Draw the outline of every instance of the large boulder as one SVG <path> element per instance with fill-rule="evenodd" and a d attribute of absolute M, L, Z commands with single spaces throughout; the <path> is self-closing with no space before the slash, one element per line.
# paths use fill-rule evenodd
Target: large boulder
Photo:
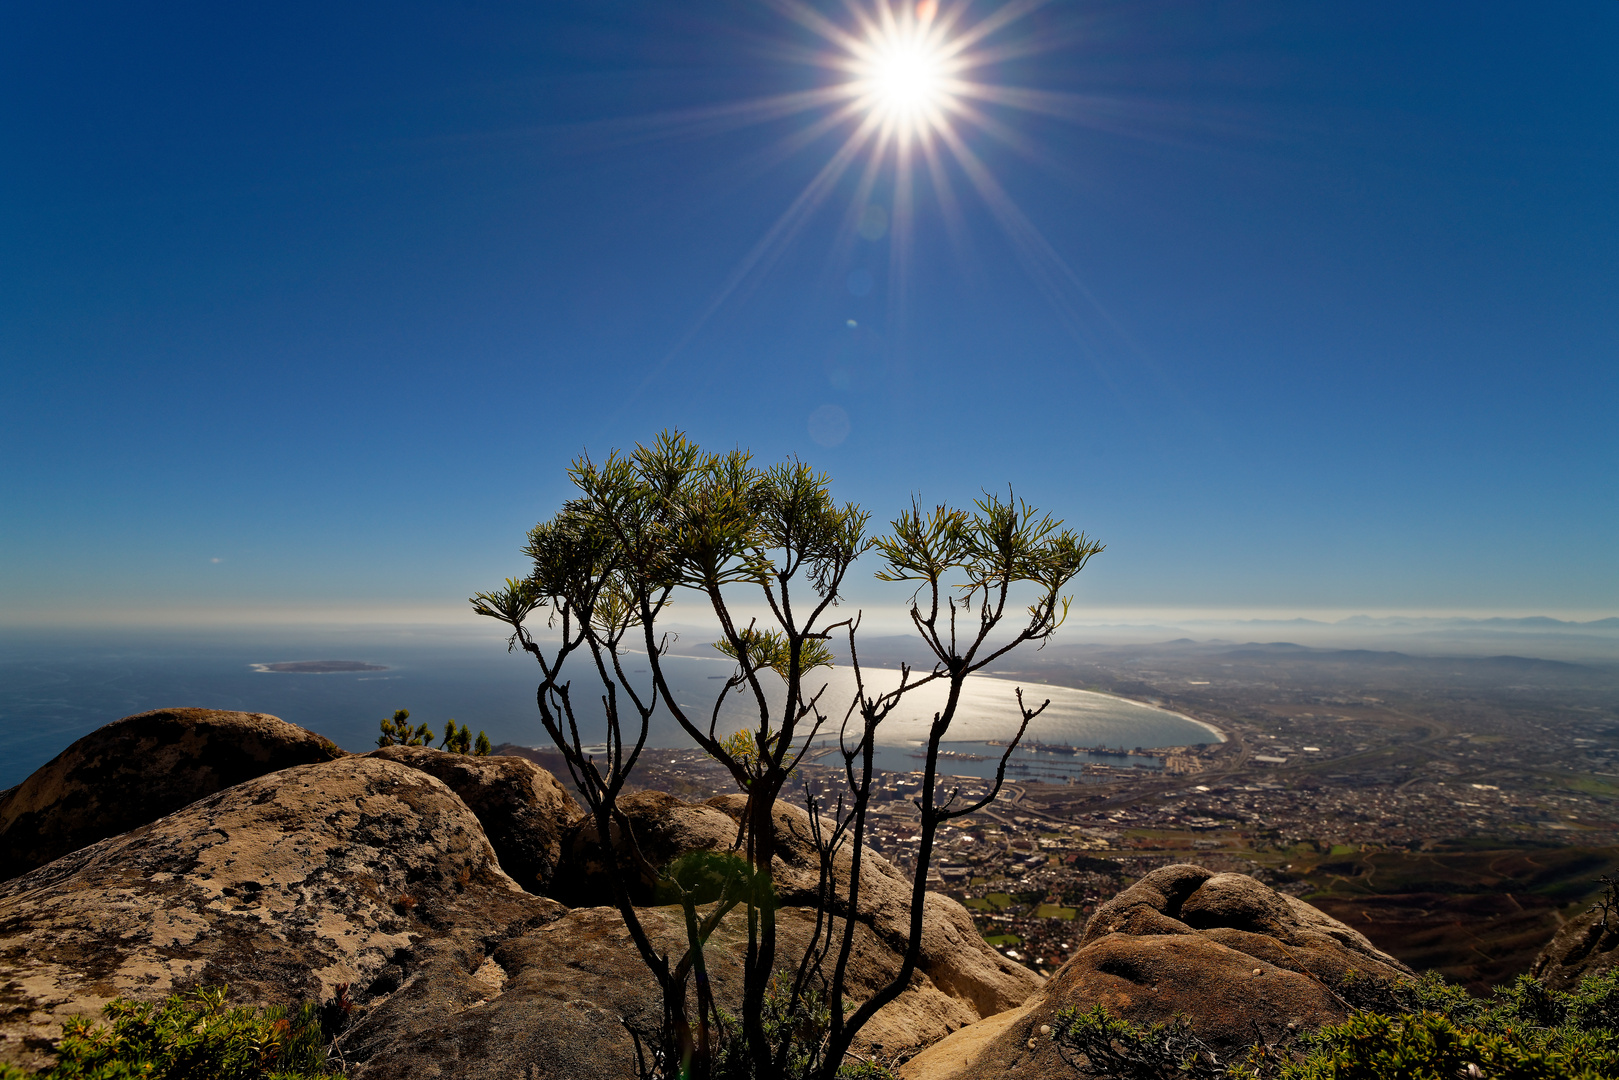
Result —
<path fill-rule="evenodd" d="M 957 901 L 936 893 L 925 894 L 920 966 L 929 979 L 945 992 L 969 1003 L 979 1016 L 988 1016 L 1021 1005 L 1045 980 L 986 945 L 966 909 Z M 819 905 L 821 854 L 806 810 L 779 800 L 773 808 L 775 854 L 771 870 L 781 903 L 809 908 Z M 862 853 L 856 921 L 867 925 L 891 950 L 902 951 L 909 936 L 913 886 L 911 880 L 883 856 L 866 847 Z M 830 908 L 841 916 L 850 916 L 847 902 L 853 873 L 852 850 L 846 844 L 834 855 L 831 877 L 836 886 Z M 722 810 L 735 821 L 741 821 L 747 798 L 739 794 L 712 798 L 707 805 Z M 821 822 L 822 837 L 831 834 L 831 822 Z"/>
<path fill-rule="evenodd" d="M 477 816 L 506 873 L 528 891 L 544 895 L 551 890 L 561 855 L 563 833 L 582 812 L 577 803 L 553 775 L 525 758 L 502 756 L 476 757 L 421 747 L 392 746 L 375 751 L 365 756 L 397 762 L 433 775 L 448 785 Z"/>
<path fill-rule="evenodd" d="M 615 908 L 576 908 L 555 921 L 498 945 L 481 971 L 469 975 L 464 966 L 447 959 L 423 972 L 367 1013 L 341 1041 L 356 1080 L 380 1080 L 400 1075 L 488 1080 L 530 1075 L 535 1063 L 544 1063 L 537 1075 L 582 1080 L 634 1080 L 636 1035 L 650 1039 L 662 1014 L 658 991 Z M 918 975 L 907 992 L 880 1012 L 862 1032 L 861 1048 L 880 1043 L 885 1053 L 925 1044 L 979 1018 L 972 1006 Z M 738 910 L 726 918 L 704 949 L 705 959 L 718 1003 L 731 1014 L 738 1012 L 746 941 L 746 915 Z M 862 926 L 858 926 L 847 982 L 852 1001 L 860 1001 L 898 974 L 899 958 Z M 678 958 L 686 946 L 679 908 L 641 908 L 640 920 L 658 951 Z M 802 952 L 815 926 L 814 912 L 788 907 L 777 914 L 780 949 L 795 956 Z"/>
<path fill-rule="evenodd" d="M 393 992 L 417 969 L 430 963 L 476 972 L 495 943 L 562 914 L 560 904 L 522 892 L 503 872 L 475 816 L 439 779 L 396 762 L 350 757 L 252 779 L 125 834 L 97 842 L 0 887 L 0 1059 L 36 1066 L 68 1016 L 93 1013 L 120 994 L 148 1000 L 198 985 L 229 984 L 237 1001 L 263 1003 L 330 998 L 340 983 L 361 1003 Z"/>
<path fill-rule="evenodd" d="M 1565 991 L 1575 988 L 1584 977 L 1603 974 L 1619 966 L 1619 913 L 1611 914 L 1604 920 L 1601 908 L 1593 908 L 1566 922 L 1533 962 L 1530 974 L 1551 989 Z"/>
<path fill-rule="evenodd" d="M 338 759 L 345 753 L 323 737 L 269 715 L 195 708 L 153 710 L 120 719 L 78 740 L 16 787 L 0 795 L 0 880 L 22 874 L 79 848 L 143 825 L 213 793 L 283 768 Z"/>
<path fill-rule="evenodd" d="M 1065 1008 L 1104 1006 L 1109 1013 L 1145 1025 L 1185 1015 L 1196 1035 L 1227 1053 L 1258 1042 L 1274 1042 L 1300 1031 L 1346 1018 L 1349 1006 L 1334 990 L 1351 971 L 1383 981 L 1410 978 L 1410 970 L 1352 929 L 1306 904 L 1242 875 L 1216 873 L 1201 867 L 1180 865 L 1155 870 L 1096 910 L 1074 956 L 1055 974 L 1043 992 L 1023 1008 L 959 1031 L 918 1055 L 901 1070 L 905 1080 L 961 1080 L 981 1076 L 1072 1077 L 1075 1071 L 1053 1039 L 1041 1031 L 1057 1027 L 1057 1014 Z"/>

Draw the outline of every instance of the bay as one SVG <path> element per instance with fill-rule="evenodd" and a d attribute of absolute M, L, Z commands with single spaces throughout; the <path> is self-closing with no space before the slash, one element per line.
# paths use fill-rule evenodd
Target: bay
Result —
<path fill-rule="evenodd" d="M 0 630 L 0 790 L 15 785 L 78 738 L 117 718 L 150 709 L 193 706 L 269 713 L 320 733 L 352 752 L 373 748 L 381 719 L 402 707 L 440 733 L 448 717 L 487 733 L 494 743 L 548 744 L 533 700 L 539 669 L 530 656 L 509 653 L 499 632 L 482 627 L 273 626 L 227 629 Z M 1032 706 L 1050 697 L 1050 705 L 1031 725 L 1026 740 L 1056 746 L 1154 747 L 1220 741 L 1218 733 L 1198 722 L 1148 705 L 1081 690 L 1025 684 L 1025 697 Z M 974 676 L 965 688 L 951 738 L 947 773 L 982 776 L 1000 750 L 985 741 L 1007 739 L 1017 727 L 1015 680 Z M 757 720 L 753 700 L 734 693 L 713 707 L 734 664 L 719 657 L 669 656 L 664 665 L 677 700 L 724 734 Z M 879 767 L 903 770 L 921 767 L 911 755 L 944 697 L 936 685 L 915 691 L 883 726 Z M 810 686 L 824 689 L 821 699 L 833 734 L 853 695 L 853 673 L 841 667 L 819 672 Z M 583 734 L 600 739 L 603 712 L 593 672 L 580 667 L 570 673 Z M 1090 759 L 1126 764 L 1119 758 L 1020 751 L 1015 760 L 1060 777 Z M 341 659 L 383 670 L 309 673 L 262 671 L 266 664 Z M 688 747 L 690 740 L 666 711 L 656 712 L 648 740 L 651 746 Z M 865 673 L 869 690 L 897 686 L 899 672 L 872 668 Z M 627 676 L 645 690 L 646 657 L 631 654 L 625 665 Z"/>

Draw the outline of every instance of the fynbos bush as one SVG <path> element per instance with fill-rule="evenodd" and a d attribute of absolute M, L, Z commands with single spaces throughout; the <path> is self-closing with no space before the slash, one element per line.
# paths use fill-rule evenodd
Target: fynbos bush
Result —
<path fill-rule="evenodd" d="M 117 999 L 105 1006 L 106 1025 L 81 1017 L 67 1021 L 54 1065 L 35 1073 L 0 1064 L 0 1080 L 210 1080 L 336 1080 L 340 1073 L 327 1067 L 328 1034 L 323 1029 L 323 1010 L 314 1004 L 262 1009 L 226 1006 L 227 989 L 223 986 L 174 995 L 157 1004 Z M 341 1013 L 345 995 L 340 991 L 334 1010 Z"/>

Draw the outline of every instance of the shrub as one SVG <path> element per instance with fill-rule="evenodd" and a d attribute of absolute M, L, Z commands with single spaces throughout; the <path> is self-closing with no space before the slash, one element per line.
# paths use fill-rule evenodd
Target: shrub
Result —
<path fill-rule="evenodd" d="M 1059 1013 L 1053 1035 L 1065 1059 L 1082 1072 L 1125 1080 L 1212 1080 L 1225 1074 L 1213 1049 L 1194 1034 L 1184 1016 L 1145 1028 L 1109 1015 L 1103 1006 L 1097 1005 L 1090 1010 L 1066 1009 Z"/>
<path fill-rule="evenodd" d="M 381 734 L 376 742 L 379 747 L 386 747 L 395 745 L 410 746 L 430 746 L 435 733 L 423 722 L 414 728 L 408 723 L 410 714 L 409 709 L 398 709 L 391 719 L 385 718 L 380 722 Z"/>
<path fill-rule="evenodd" d="M 480 731 L 475 745 L 472 738 L 469 726 L 463 724 L 457 727 L 457 723 L 453 718 L 448 720 L 441 747 L 451 752 L 476 756 L 487 756 L 492 749 L 486 733 Z"/>
<path fill-rule="evenodd" d="M 1475 998 L 1433 973 L 1399 983 L 1351 978 L 1338 989 L 1355 1010 L 1345 1022 L 1299 1036 L 1285 1046 L 1255 1046 L 1225 1062 L 1192 1032 L 1184 1017 L 1146 1028 L 1108 1015 L 1102 1007 L 1061 1012 L 1051 1036 L 1079 1074 L 1121 1080 L 1555 1080 L 1594 1080 L 1619 1076 L 1619 970 L 1585 979 L 1574 992 L 1556 992 L 1525 976 L 1486 999 Z"/>
<path fill-rule="evenodd" d="M 326 1068 L 327 1048 L 320 1008 L 311 1002 L 295 1008 L 271 1007 L 263 1010 L 226 1006 L 227 989 L 222 986 L 173 995 L 157 1004 L 117 999 L 104 1006 L 105 1025 L 82 1016 L 67 1021 L 54 1065 L 35 1073 L 0 1064 L 0 1080 L 223 1080 L 325 1080 L 341 1075 Z"/>

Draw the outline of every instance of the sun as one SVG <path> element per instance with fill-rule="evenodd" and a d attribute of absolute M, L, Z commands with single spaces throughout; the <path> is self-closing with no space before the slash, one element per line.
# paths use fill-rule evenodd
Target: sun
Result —
<path fill-rule="evenodd" d="M 943 66 L 938 51 L 918 35 L 909 38 L 876 43 L 869 61 L 863 89 L 869 100 L 870 107 L 897 120 L 914 119 L 919 113 L 939 107 L 945 99 Z"/>
<path fill-rule="evenodd" d="M 1044 160 L 1038 144 L 1019 128 L 1017 115 L 1091 125 L 1116 135 L 1120 116 L 1132 115 L 1125 102 L 999 81 L 996 76 L 1006 63 L 1056 48 L 1048 36 L 1027 27 L 1029 16 L 1057 0 L 840 0 L 766 0 L 814 40 L 790 43 L 783 54 L 820 69 L 825 77 L 814 86 L 669 116 L 670 131 L 728 131 L 802 116 L 804 120 L 757 161 L 781 160 L 838 132 L 829 155 L 737 264 L 669 356 L 684 348 L 721 305 L 764 275 L 831 201 L 843 201 L 844 226 L 835 242 L 839 259 L 847 255 L 855 237 L 888 237 L 888 303 L 901 320 L 917 250 L 919 196 L 924 186 L 932 192 L 931 216 L 964 258 L 971 235 L 961 195 L 971 191 L 1016 250 L 1030 278 L 1081 347 L 1093 348 L 1098 317 L 1113 326 L 1084 282 L 1014 200 L 995 172 L 1004 155 L 982 156 L 976 144 L 984 137 L 1037 161 Z M 875 209 L 883 222 L 869 235 L 864 224 Z"/>
<path fill-rule="evenodd" d="M 895 136 L 921 135 L 939 126 L 953 105 L 954 68 L 948 43 L 934 22 L 935 5 L 923 2 L 914 10 L 895 15 L 887 8 L 878 9 L 886 16 L 867 22 L 863 37 L 849 41 L 851 81 L 847 87 L 860 106 Z"/>

